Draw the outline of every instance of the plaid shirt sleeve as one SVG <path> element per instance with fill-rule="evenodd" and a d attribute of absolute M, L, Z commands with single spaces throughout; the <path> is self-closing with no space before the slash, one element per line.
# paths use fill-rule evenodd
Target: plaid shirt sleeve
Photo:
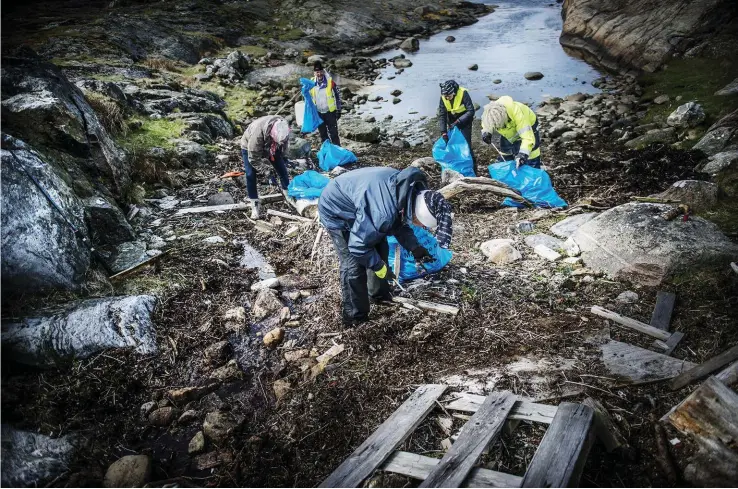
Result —
<path fill-rule="evenodd" d="M 430 211 L 435 217 L 437 222 L 436 237 L 441 248 L 448 248 L 450 244 L 452 236 L 452 207 L 443 197 L 440 193 L 433 191 L 425 193 L 426 203 Z"/>

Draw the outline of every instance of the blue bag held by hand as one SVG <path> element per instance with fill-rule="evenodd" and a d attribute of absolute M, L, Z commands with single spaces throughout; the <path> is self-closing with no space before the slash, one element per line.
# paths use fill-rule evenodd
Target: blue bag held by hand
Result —
<path fill-rule="evenodd" d="M 317 199 L 330 181 L 330 178 L 312 170 L 308 170 L 301 174 L 296 176 L 289 184 L 288 189 L 288 195 L 296 199 Z"/>
<path fill-rule="evenodd" d="M 453 170 L 465 176 L 470 177 L 476 176 L 474 171 L 472 159 L 469 146 L 460 130 L 454 126 L 448 136 L 448 144 L 441 137 L 437 140 L 433 147 L 432 153 L 433 157 L 440 165 L 443 170 Z"/>
<path fill-rule="evenodd" d="M 524 165 L 516 169 L 516 161 L 505 161 L 493 164 L 488 167 L 491 178 L 501 181 L 521 193 L 523 197 L 534 203 L 536 207 L 550 208 L 557 207 L 566 207 L 568 204 L 558 196 L 552 185 L 549 175 L 543 170 Z M 502 206 L 523 207 L 523 204 L 518 203 L 507 197 L 503 202 Z"/>
<path fill-rule="evenodd" d="M 349 150 L 333 144 L 328 139 L 322 143 L 320 150 L 317 154 L 320 168 L 325 171 L 329 171 L 338 166 L 342 166 L 357 162 L 356 156 Z"/>
<path fill-rule="evenodd" d="M 427 249 L 430 255 L 434 258 L 433 262 L 424 264 L 423 266 L 417 266 L 414 258 L 411 252 L 401 247 L 396 239 L 392 236 L 388 236 L 387 240 L 390 248 L 388 257 L 389 265 L 397 276 L 400 282 L 412 280 L 430 273 L 436 273 L 446 266 L 450 261 L 453 255 L 452 251 L 440 247 L 436 239 L 433 234 L 424 228 L 410 224 L 419 244 Z M 398 248 L 401 249 L 399 273 L 394 269 L 395 259 L 395 253 Z"/>
<path fill-rule="evenodd" d="M 305 101 L 305 104 L 303 122 L 301 132 L 304 133 L 310 133 L 315 131 L 323 122 L 314 103 L 310 94 L 311 89 L 316 86 L 315 82 L 306 78 L 300 78 L 301 87 L 301 91 Z"/>

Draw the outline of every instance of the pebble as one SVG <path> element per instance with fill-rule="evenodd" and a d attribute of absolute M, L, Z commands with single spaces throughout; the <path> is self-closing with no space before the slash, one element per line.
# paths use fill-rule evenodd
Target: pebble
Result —
<path fill-rule="evenodd" d="M 469 66 L 468 69 L 474 71 L 478 70 L 478 64 L 473 64 Z"/>
<path fill-rule="evenodd" d="M 119 459 L 108 468 L 104 477 L 103 486 L 107 488 L 132 487 L 144 487 L 149 481 L 151 477 L 152 467 L 152 462 L 150 457 L 146 455 L 128 455 Z"/>
<path fill-rule="evenodd" d="M 205 449 L 205 445 L 206 441 L 203 431 L 198 431 L 193 437 L 189 443 L 188 448 L 188 454 L 196 454 L 200 453 Z"/>
<path fill-rule="evenodd" d="M 150 424 L 157 426 L 168 426 L 173 421 L 176 414 L 175 408 L 171 407 L 164 407 L 155 410 L 149 414 L 148 420 Z"/>
<path fill-rule="evenodd" d="M 222 237 L 218 236 L 212 236 L 207 238 L 203 239 L 203 242 L 207 244 L 218 244 L 225 243 L 225 241 Z"/>
<path fill-rule="evenodd" d="M 617 296 L 616 301 L 620 303 L 633 303 L 637 302 L 639 298 L 638 294 L 632 291 L 625 291 Z"/>
<path fill-rule="evenodd" d="M 269 348 L 273 348 L 280 344 L 284 337 L 284 330 L 281 328 L 275 328 L 267 333 L 264 337 L 263 340 L 264 345 Z"/>

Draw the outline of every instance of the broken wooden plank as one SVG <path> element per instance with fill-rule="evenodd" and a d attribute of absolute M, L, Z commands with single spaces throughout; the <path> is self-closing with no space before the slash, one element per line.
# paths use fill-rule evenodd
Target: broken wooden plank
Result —
<path fill-rule="evenodd" d="M 508 416 L 508 420 L 523 420 L 551 424 L 558 408 L 554 406 L 519 400 L 517 400 L 514 405 Z M 444 405 L 445 409 L 468 412 L 476 412 L 483 403 L 486 397 L 479 395 L 463 393 L 461 397 L 450 402 Z"/>
<path fill-rule="evenodd" d="M 684 337 L 684 333 L 677 331 L 672 333 L 671 337 L 664 343 L 667 348 L 662 352 L 666 355 L 671 355 L 678 344 Z"/>
<path fill-rule="evenodd" d="M 479 457 L 491 442 L 499 436 L 506 419 L 516 400 L 514 395 L 508 391 L 490 394 L 480 408 L 464 426 L 458 438 L 441 460 L 418 487 L 459 487 L 470 472 Z"/>
<path fill-rule="evenodd" d="M 607 452 L 609 453 L 620 447 L 628 445 L 621 433 L 613 421 L 608 411 L 595 399 L 588 397 L 581 403 L 591 408 L 594 412 L 594 422 L 593 427 L 598 438 L 603 444 Z"/>
<path fill-rule="evenodd" d="M 676 297 L 674 293 L 663 291 L 658 291 L 657 294 L 656 304 L 654 308 L 650 322 L 650 325 L 661 330 L 668 331 L 675 302 Z"/>
<path fill-rule="evenodd" d="M 258 197 L 262 204 L 263 203 L 271 203 L 278 202 L 284 200 L 284 194 L 280 193 L 275 193 L 277 194 L 269 194 L 262 196 Z"/>
<path fill-rule="evenodd" d="M 405 298 L 403 297 L 393 297 L 393 302 L 404 304 L 409 304 L 420 309 L 442 313 L 446 314 L 457 315 L 459 311 L 459 308 L 454 306 L 421 300 Z"/>
<path fill-rule="evenodd" d="M 396 451 L 389 458 L 382 468 L 382 470 L 399 474 L 419 480 L 424 480 L 433 469 L 441 461 L 439 459 L 401 451 Z M 496 488 L 519 487 L 522 481 L 522 477 L 482 468 L 475 468 L 470 471 L 468 476 L 461 487 L 491 487 Z"/>
<path fill-rule="evenodd" d="M 720 372 L 715 375 L 715 378 L 724 384 L 729 387 L 733 387 L 738 385 L 738 361 L 736 361 Z"/>
<path fill-rule="evenodd" d="M 318 228 L 318 232 L 316 233 L 316 237 L 312 248 L 310 260 L 311 264 L 313 262 L 314 258 L 319 246 L 324 230 L 322 226 Z"/>
<path fill-rule="evenodd" d="M 677 390 L 689 384 L 706 376 L 732 362 L 738 359 L 738 345 L 736 345 L 694 368 L 679 375 L 670 383 L 670 390 Z"/>
<path fill-rule="evenodd" d="M 665 431 L 662 425 L 654 421 L 653 425 L 655 442 L 657 448 L 655 458 L 662 473 L 671 486 L 672 485 L 676 484 L 678 480 L 677 470 L 668 448 L 668 444 Z"/>
<path fill-rule="evenodd" d="M 164 256 L 170 253 L 173 249 L 170 249 L 150 258 L 127 269 L 117 273 L 109 277 L 108 276 L 108 280 L 115 280 L 131 274 L 133 272 L 142 268 L 147 265 L 153 264 L 154 263 Z"/>
<path fill-rule="evenodd" d="M 209 212 L 226 211 L 234 211 L 245 210 L 250 209 L 250 204 L 242 203 L 236 203 L 232 204 L 227 204 L 211 206 L 195 207 L 180 209 L 174 214 L 174 217 L 189 214 L 205 213 Z"/>
<path fill-rule="evenodd" d="M 283 212 L 272 209 L 268 209 L 266 214 L 276 216 L 290 220 L 292 220 L 309 223 L 313 223 L 315 221 L 312 219 Z"/>
<path fill-rule="evenodd" d="M 396 244 L 394 251 L 394 261 L 393 272 L 399 282 L 401 263 L 401 253 L 402 249 L 400 245 Z"/>
<path fill-rule="evenodd" d="M 636 383 L 658 379 L 672 378 L 694 367 L 696 365 L 684 360 L 680 360 L 666 355 L 625 343 L 612 341 L 600 346 L 603 362 L 611 373 L 628 379 Z"/>
<path fill-rule="evenodd" d="M 405 440 L 432 409 L 436 405 L 436 401 L 446 389 L 446 385 L 428 384 L 421 386 L 376 430 L 327 478 L 323 481 L 320 487 L 356 487 L 389 457 L 394 450 Z"/>
<path fill-rule="evenodd" d="M 563 487 L 576 486 L 593 441 L 594 436 L 591 428 L 594 416 L 594 412 L 590 407 L 579 404 L 569 403 L 561 403 L 553 422 L 546 432 L 527 469 L 522 482 L 522 487 Z"/>
<path fill-rule="evenodd" d="M 596 315 L 613 321 L 623 326 L 625 326 L 663 341 L 666 341 L 670 338 L 671 334 L 667 332 L 636 320 L 621 315 L 609 310 L 603 308 L 599 306 L 592 306 L 591 313 Z"/>

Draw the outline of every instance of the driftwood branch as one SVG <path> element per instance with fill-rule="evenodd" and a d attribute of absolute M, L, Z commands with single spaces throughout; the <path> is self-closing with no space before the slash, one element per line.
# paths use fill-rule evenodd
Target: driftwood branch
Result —
<path fill-rule="evenodd" d="M 313 219 L 308 218 L 287 213 L 271 209 L 268 209 L 266 214 L 280 217 L 285 219 L 303 222 L 312 223 Z"/>
<path fill-rule="evenodd" d="M 454 315 L 454 316 L 458 314 L 459 308 L 454 306 L 430 302 L 428 301 L 418 300 L 400 297 L 393 297 L 393 302 L 404 304 L 409 304 L 419 309 Z"/>
<path fill-rule="evenodd" d="M 497 195 L 510 198 L 529 206 L 533 206 L 533 203 L 521 196 L 519 193 L 503 183 L 493 179 L 485 177 L 462 177 L 450 183 L 439 190 L 439 191 L 446 199 L 450 199 L 466 191 L 487 192 Z"/>

